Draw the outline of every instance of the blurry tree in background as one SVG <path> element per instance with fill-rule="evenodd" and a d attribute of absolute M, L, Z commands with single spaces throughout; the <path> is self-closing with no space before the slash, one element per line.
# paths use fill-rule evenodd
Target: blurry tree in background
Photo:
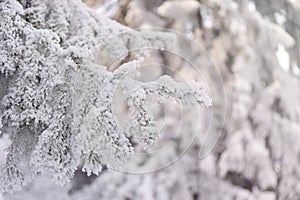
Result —
<path fill-rule="evenodd" d="M 271 200 L 300 200 L 300 12 L 300 2 L 296 0 L 168 0 L 84 0 L 85 5 L 78 1 L 49 1 L 11 0 L 1 2 L 0 101 L 2 133 L 0 148 L 8 147 L 8 155 L 0 157 L 1 164 L 7 163 L 0 181 L 5 190 L 22 189 L 13 193 L 3 193 L 3 199 L 72 199 L 76 200 L 121 199 L 169 199 L 242 200 L 246 199 Z M 147 113 L 144 93 L 157 93 L 157 87 L 141 83 L 150 81 L 166 86 L 168 95 L 164 91 L 157 94 L 161 99 L 156 110 Z M 132 120 L 124 121 L 128 116 L 120 114 L 121 132 L 115 122 L 111 123 L 112 103 L 107 97 L 117 96 L 118 113 L 128 110 Z M 192 105 L 196 103 L 206 106 L 210 104 L 204 85 L 195 84 L 191 80 L 207 82 L 213 106 L 200 112 Z M 125 97 L 114 95 L 118 88 L 122 91 L 129 91 L 127 106 L 119 106 Z M 191 87 L 184 87 L 186 80 L 199 90 L 189 97 Z M 141 72 L 138 80 L 131 78 L 131 70 Z M 153 128 L 154 123 L 163 125 L 159 135 Z M 52 183 L 49 179 L 66 185 L 62 187 Z M 183 107 L 175 101 L 190 104 Z M 98 174 L 89 176 L 81 170 L 91 173 Z M 169 102 L 168 97 L 175 98 L 174 102 Z M 34 176 L 41 173 L 39 177 L 31 181 Z M 173 80 L 162 75 L 172 76 Z"/>

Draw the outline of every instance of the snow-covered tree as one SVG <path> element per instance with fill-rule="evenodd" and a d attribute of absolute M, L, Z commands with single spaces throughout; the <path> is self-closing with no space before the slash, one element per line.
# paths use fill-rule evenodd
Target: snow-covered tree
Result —
<path fill-rule="evenodd" d="M 0 71 L 1 81 L 1 131 L 3 135 L 8 134 L 11 140 L 6 157 L 6 161 L 1 171 L 1 190 L 6 191 L 12 191 L 18 189 L 27 184 L 37 175 L 41 174 L 51 178 L 54 182 L 64 185 L 72 178 L 76 169 L 82 164 L 82 170 L 86 171 L 88 175 L 100 173 L 103 166 L 111 168 L 117 167 L 128 159 L 137 144 L 150 145 L 159 135 L 146 102 L 154 96 L 171 97 L 184 104 L 197 104 L 208 107 L 211 103 L 206 87 L 202 84 L 194 82 L 188 83 L 177 83 L 170 77 L 164 76 L 151 83 L 145 84 L 129 77 L 128 74 L 137 69 L 147 53 L 142 47 L 168 48 L 168 42 L 172 37 L 165 33 L 139 32 L 134 31 L 126 34 L 129 29 L 110 20 L 105 17 L 98 16 L 80 1 L 23 1 L 9 0 L 1 2 L 1 67 Z M 138 86 L 138 90 L 127 95 L 128 107 L 131 118 L 128 128 L 123 129 L 118 125 L 113 111 L 114 103 L 113 99 L 115 91 L 119 88 L 125 93 Z M 120 65 L 116 70 L 109 71 L 108 66 L 103 66 L 113 59 L 119 59 Z M 132 56 L 129 60 L 121 57 L 127 55 Z M 136 49 L 135 53 L 129 52 Z"/>
<path fill-rule="evenodd" d="M 36 1 L 12 1 L 1 3 L 1 27 L 11 27 L 0 30 L 10 37 L 1 36 L 1 59 L 5 61 L 1 68 L 0 106 L 3 111 L 1 148 L 11 140 L 6 157 L 6 166 L 12 166 L 8 174 L 24 176 L 21 184 L 19 177 L 8 180 L 14 186 L 25 184 L 34 176 L 41 173 L 25 190 L 4 195 L 5 199 L 88 199 L 159 199 L 256 200 L 296 200 L 300 198 L 299 145 L 300 118 L 299 39 L 299 2 L 295 0 L 132 0 L 83 0 L 89 7 L 77 1 Z M 196 97 L 201 97 L 200 105 L 210 105 L 204 87 L 195 82 L 174 82 L 182 77 L 198 81 L 206 81 L 214 105 L 200 113 L 193 105 Z M 72 177 L 71 183 L 62 187 L 49 182 L 49 177 L 62 183 Z M 173 29 L 172 33 L 148 31 L 150 27 Z M 163 110 L 153 112 L 152 103 L 157 97 Z M 40 68 L 28 67 L 30 63 L 38 63 L 39 59 L 44 59 Z M 15 51 L 20 46 L 31 47 L 31 51 Z M 123 120 L 111 120 L 111 114 L 117 114 Z M 133 71 L 140 71 L 140 77 L 132 78 Z M 14 98 L 26 95 L 27 102 Z M 22 88 L 27 88 L 23 93 L 13 94 Z M 175 101 L 190 104 L 183 107 Z M 64 156 L 56 163 L 53 158 Z M 44 46 L 35 41 L 47 41 Z M 92 175 L 87 177 L 81 169 Z M 199 88 L 191 94 L 190 89 Z"/>

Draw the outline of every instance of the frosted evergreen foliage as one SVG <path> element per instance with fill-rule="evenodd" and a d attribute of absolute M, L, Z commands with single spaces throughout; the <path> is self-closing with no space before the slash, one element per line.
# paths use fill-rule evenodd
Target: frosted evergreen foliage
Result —
<path fill-rule="evenodd" d="M 186 83 L 178 83 L 169 77 L 163 77 L 155 81 L 163 87 L 145 86 L 140 82 L 126 77 L 128 72 L 136 69 L 146 54 L 144 50 L 136 52 L 132 61 L 119 60 L 124 63 L 116 70 L 110 71 L 104 66 L 111 60 L 121 55 L 128 54 L 130 50 L 149 45 L 155 45 L 159 48 L 167 48 L 170 39 L 169 34 L 155 33 L 132 32 L 123 34 L 119 37 L 111 37 L 130 30 L 104 17 L 100 17 L 78 0 L 69 0 L 65 1 L 55 0 L 18 1 L 14 0 L 6 0 L 0 2 L 0 38 L 0 79 L 6 83 L 0 86 L 1 134 L 8 134 L 13 142 L 8 148 L 5 166 L 2 167 L 0 187 L 2 191 L 11 191 L 16 190 L 27 184 L 37 175 L 41 174 L 50 178 L 55 182 L 62 185 L 66 184 L 73 176 L 76 169 L 80 166 L 89 175 L 94 174 L 99 175 L 103 167 L 114 168 L 125 162 L 134 151 L 134 146 L 131 139 L 135 137 L 139 139 L 138 144 L 150 145 L 159 135 L 151 115 L 148 111 L 146 100 L 151 95 L 176 98 L 179 102 L 209 106 L 211 103 L 208 92 L 202 84 L 192 82 L 191 87 Z M 129 128 L 124 130 L 118 125 L 113 112 L 113 103 L 114 91 L 122 85 L 140 86 L 140 91 L 132 93 L 128 96 L 128 103 L 129 111 L 132 121 Z"/>

